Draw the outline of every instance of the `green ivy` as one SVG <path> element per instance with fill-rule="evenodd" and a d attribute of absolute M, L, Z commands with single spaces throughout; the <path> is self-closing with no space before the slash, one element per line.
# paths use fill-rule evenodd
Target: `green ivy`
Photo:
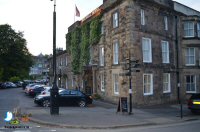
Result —
<path fill-rule="evenodd" d="M 97 17 L 93 19 L 90 24 L 90 41 L 89 39 L 90 44 L 93 44 L 91 45 L 98 43 L 100 38 L 101 32 L 100 28 L 101 30 L 101 25 L 100 18 L 102 17 Z"/>
<path fill-rule="evenodd" d="M 70 48 L 71 50 L 72 66 L 72 70 L 74 73 L 75 74 L 79 74 L 80 70 L 79 72 L 80 64 L 80 60 L 79 62 L 80 58 L 80 28 L 76 28 L 71 34 Z"/>
<path fill-rule="evenodd" d="M 68 47 L 70 47 L 71 56 L 72 60 L 72 71 L 75 73 L 73 74 L 77 74 L 81 73 L 83 66 L 87 65 L 89 64 L 90 56 L 89 49 L 90 45 L 93 45 L 98 43 L 100 39 L 101 33 L 101 21 L 100 23 L 101 16 L 94 18 L 89 22 L 88 22 L 80 27 L 75 28 L 72 32 L 69 32 L 66 36 L 66 49 L 69 49 Z M 69 52 L 68 50 L 66 51 Z"/>
<path fill-rule="evenodd" d="M 71 42 L 71 33 L 70 31 L 67 35 L 66 33 L 66 48 L 67 52 L 70 52 Z"/>
<path fill-rule="evenodd" d="M 89 43 L 89 36 L 90 26 L 89 24 L 91 23 L 88 23 L 84 24 L 81 28 L 81 44 L 80 48 L 81 46 L 81 50 L 80 63 L 81 63 L 80 66 L 80 71 L 82 71 L 83 66 L 87 65 L 89 62 L 90 57 L 89 48 L 90 44 Z"/>

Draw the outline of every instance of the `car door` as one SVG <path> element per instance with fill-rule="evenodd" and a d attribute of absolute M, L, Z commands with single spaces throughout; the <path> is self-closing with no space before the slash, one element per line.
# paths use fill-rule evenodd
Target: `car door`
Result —
<path fill-rule="evenodd" d="M 59 97 L 59 105 L 62 106 L 69 105 L 70 104 L 69 101 L 69 90 L 64 90 L 60 92 Z"/>
<path fill-rule="evenodd" d="M 80 100 L 80 98 L 78 94 L 78 91 L 74 90 L 71 90 L 70 92 L 70 96 L 69 101 L 70 99 L 70 105 L 74 105 L 73 106 L 78 104 Z"/>

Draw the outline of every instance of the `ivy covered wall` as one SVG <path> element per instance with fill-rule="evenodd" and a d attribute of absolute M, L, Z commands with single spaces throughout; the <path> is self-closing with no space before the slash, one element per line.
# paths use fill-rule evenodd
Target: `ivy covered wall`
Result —
<path fill-rule="evenodd" d="M 84 66 L 89 64 L 90 56 L 89 49 L 90 45 L 93 45 L 98 43 L 101 36 L 101 16 L 99 16 L 92 19 L 88 22 L 77 27 L 72 31 L 67 34 L 66 37 L 67 49 L 71 49 L 66 51 L 70 52 L 72 61 L 72 70 L 74 74 L 80 74 L 82 71 Z"/>

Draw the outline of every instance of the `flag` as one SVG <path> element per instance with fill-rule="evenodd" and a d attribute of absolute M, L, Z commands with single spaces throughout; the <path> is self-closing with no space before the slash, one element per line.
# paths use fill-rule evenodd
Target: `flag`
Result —
<path fill-rule="evenodd" d="M 75 6 L 75 16 L 80 17 L 80 13 L 76 5 Z"/>

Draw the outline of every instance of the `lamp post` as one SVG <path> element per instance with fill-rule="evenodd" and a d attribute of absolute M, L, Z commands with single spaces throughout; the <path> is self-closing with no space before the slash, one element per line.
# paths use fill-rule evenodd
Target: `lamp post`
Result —
<path fill-rule="evenodd" d="M 50 110 L 50 114 L 53 115 L 58 115 L 59 113 L 58 97 L 59 96 L 58 93 L 58 88 L 56 82 L 57 78 L 56 69 L 56 9 L 55 11 L 56 7 L 56 0 L 52 0 L 50 1 L 54 1 L 54 5 L 53 18 L 53 76 L 54 74 L 53 86 L 50 93 L 51 93 L 50 96 L 50 104 L 51 102 Z"/>
<path fill-rule="evenodd" d="M 59 86 L 57 86 L 61 88 L 61 81 L 62 83 L 61 79 L 62 77 L 61 70 L 61 65 L 59 68 Z"/>

